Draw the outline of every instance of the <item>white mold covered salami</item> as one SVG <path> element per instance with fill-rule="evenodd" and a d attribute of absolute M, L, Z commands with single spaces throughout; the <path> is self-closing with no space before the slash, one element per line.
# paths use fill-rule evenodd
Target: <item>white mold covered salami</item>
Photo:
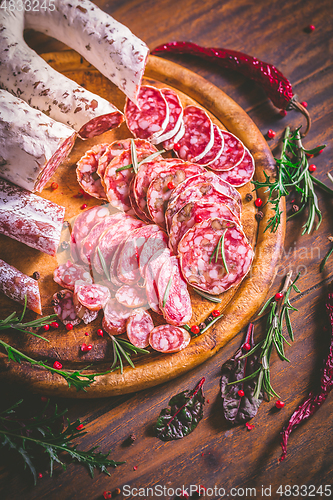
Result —
<path fill-rule="evenodd" d="M 62 287 L 74 291 L 74 286 L 76 281 L 81 280 L 87 283 L 92 283 L 92 279 L 90 273 L 88 269 L 82 266 L 77 264 L 73 264 L 69 259 L 66 263 L 60 265 L 54 270 L 53 277 L 54 281 Z"/>
<path fill-rule="evenodd" d="M 223 140 L 224 138 L 224 147 L 222 152 L 220 156 L 214 161 L 209 164 L 209 168 L 215 171 L 226 171 L 231 169 L 240 164 L 243 158 L 245 153 L 245 149 L 243 143 L 235 136 L 229 132 L 222 130 Z"/>
<path fill-rule="evenodd" d="M 165 261 L 171 257 L 171 253 L 169 249 L 165 248 L 155 253 L 149 261 L 146 267 L 145 276 L 145 288 L 148 301 L 150 308 L 158 314 L 163 315 L 163 314 L 159 305 L 158 283 L 158 279 L 160 271 Z"/>
<path fill-rule="evenodd" d="M 171 353 L 178 352 L 182 350 L 187 347 L 191 340 L 191 335 L 187 330 L 168 324 L 162 325 L 156 327 L 150 332 L 149 341 L 150 346 L 155 350 L 159 352 L 166 353 Z"/>
<path fill-rule="evenodd" d="M 185 128 L 185 133 L 178 143 L 177 153 L 180 158 L 186 161 L 190 161 L 195 162 L 203 158 L 207 154 L 214 144 L 214 133 L 213 124 L 211 120 L 204 110 L 201 108 L 191 105 L 186 107 L 184 110 L 183 117 Z"/>
<path fill-rule="evenodd" d="M 215 172 L 221 179 L 236 187 L 240 187 L 246 184 L 252 180 L 255 170 L 255 164 L 254 159 L 250 152 L 245 147 L 245 154 L 241 162 L 230 170 L 226 171 Z"/>
<path fill-rule="evenodd" d="M 74 326 L 78 325 L 81 321 L 81 318 L 77 315 L 73 299 L 74 294 L 71 290 L 64 289 L 54 294 L 52 300 L 52 306 L 53 304 L 55 314 L 56 314 L 61 322 L 66 325 L 71 324 Z"/>
<path fill-rule="evenodd" d="M 240 283 L 246 275 L 250 269 L 254 254 L 253 250 L 242 230 L 238 225 L 232 222 L 217 218 L 201 222 L 196 224 L 185 233 L 178 246 L 178 254 L 183 275 L 190 285 L 210 294 L 217 295 Z"/>
<path fill-rule="evenodd" d="M 9 298 L 23 305 L 25 304 L 25 296 L 27 301 L 27 308 L 41 315 L 42 314 L 40 294 L 39 289 L 38 282 L 7 263 L 0 258 L 0 292 L 4 293 Z"/>
<path fill-rule="evenodd" d="M 106 195 L 100 177 L 96 175 L 98 168 L 99 160 L 105 152 L 108 144 L 103 143 L 94 146 L 89 150 L 85 154 L 77 163 L 76 172 L 78 182 L 84 191 L 94 198 L 107 200 Z"/>
<path fill-rule="evenodd" d="M 33 248 L 53 256 L 55 255 L 59 244 L 64 217 L 65 208 L 10 183 L 4 180 L 0 179 L 0 233 L 19 241 Z"/>
<path fill-rule="evenodd" d="M 77 280 L 75 284 L 74 291 L 75 301 L 79 303 L 84 307 L 92 311 L 98 311 L 104 308 L 106 304 L 110 298 L 110 291 L 107 287 L 100 284 L 95 284 L 87 283 L 81 280 Z"/>
<path fill-rule="evenodd" d="M 171 89 L 167 88 L 162 88 L 161 92 L 165 99 L 167 103 L 169 110 L 169 118 L 168 123 L 163 133 L 155 138 L 151 139 L 153 144 L 159 144 L 172 138 L 177 133 L 181 126 L 183 119 L 183 108 L 179 98 L 175 91 Z"/>
<path fill-rule="evenodd" d="M 113 335 L 118 335 L 122 334 L 126 332 L 126 327 L 127 321 L 133 312 L 134 311 L 126 307 L 121 304 L 115 299 L 110 299 L 107 303 L 104 309 L 104 316 L 102 322 L 102 327 L 108 334 Z"/>
<path fill-rule="evenodd" d="M 177 257 L 173 256 L 164 262 L 160 270 L 157 283 L 159 300 L 159 306 L 166 321 L 170 324 L 178 326 L 183 325 L 189 322 L 192 316 L 192 309 L 190 297 L 185 280 L 182 275 Z"/>
<path fill-rule="evenodd" d="M 154 325 L 151 317 L 149 313 L 143 309 L 136 309 L 127 320 L 126 330 L 129 341 L 136 347 L 141 348 L 145 348 L 149 346 L 149 338 L 150 332 L 154 329 Z"/>
<path fill-rule="evenodd" d="M 126 307 L 133 309 L 134 308 L 138 308 L 147 305 L 147 298 L 146 294 L 145 289 L 134 285 L 124 285 L 118 289 L 115 295 L 115 297 L 118 302 Z"/>
<path fill-rule="evenodd" d="M 74 144 L 76 134 L 74 130 L 67 126 L 57 122 L 39 111 L 32 108 L 24 101 L 12 95 L 8 92 L 0 89 L 0 177 L 32 192 L 36 191 L 41 192 L 48 181 L 52 176 L 61 162 L 67 158 Z"/>

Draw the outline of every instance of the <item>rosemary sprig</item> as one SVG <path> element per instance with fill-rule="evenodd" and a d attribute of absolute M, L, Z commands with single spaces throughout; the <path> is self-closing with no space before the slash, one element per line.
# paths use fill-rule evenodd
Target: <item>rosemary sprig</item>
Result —
<path fill-rule="evenodd" d="M 97 246 L 97 250 L 98 254 L 103 270 L 104 273 L 106 277 L 109 282 L 111 281 L 110 273 L 108 267 L 107 267 L 105 259 L 99 247 L 100 246 Z"/>
<path fill-rule="evenodd" d="M 269 192 L 268 201 L 271 205 L 274 212 L 273 216 L 269 218 L 265 231 L 269 230 L 274 233 L 277 230 L 280 223 L 282 213 L 279 206 L 282 198 L 288 196 L 293 188 L 298 194 L 300 198 L 300 209 L 288 218 L 296 216 L 307 209 L 308 213 L 307 220 L 303 227 L 303 234 L 312 232 L 317 217 L 316 230 L 321 225 L 322 217 L 317 196 L 314 189 L 314 183 L 317 184 L 328 192 L 333 196 L 333 191 L 328 188 L 310 174 L 307 156 L 307 154 L 317 155 L 325 146 L 319 146 L 311 150 L 304 149 L 301 141 L 300 128 L 296 129 L 293 133 L 288 126 L 284 134 L 280 159 L 276 159 L 278 170 L 276 178 L 271 181 L 269 176 L 264 171 L 265 181 L 252 181 L 256 189 L 262 188 L 266 188 L 265 192 Z"/>
<path fill-rule="evenodd" d="M 208 300 L 215 303 L 221 303 L 222 301 L 222 299 L 219 299 L 219 298 L 209 294 L 201 291 L 202 290 L 194 289 L 199 295 Z"/>
<path fill-rule="evenodd" d="M 138 165 L 137 153 L 135 144 L 134 139 L 132 139 L 130 140 L 131 144 L 131 152 L 132 164 L 134 172 L 137 173 L 138 171 L 139 166 Z"/>
<path fill-rule="evenodd" d="M 132 139 L 134 146 L 136 162 L 135 167 L 132 159 L 132 163 L 129 164 L 118 168 L 117 170 L 116 168 L 116 173 L 127 169 L 133 169 L 136 174 L 139 168 L 142 164 L 143 164 L 151 161 L 162 154 L 166 152 L 167 151 L 163 149 L 151 154 L 139 162 L 137 160 L 136 150 L 134 141 Z M 131 148 L 131 152 L 132 154 L 132 150 Z M 137 170 L 134 169 L 137 168 Z M 131 144 L 132 146 L 132 141 Z"/>
<path fill-rule="evenodd" d="M 332 245 L 321 262 L 320 267 L 320 272 L 323 272 L 324 266 L 325 266 L 327 261 L 333 252 L 333 245 Z M 327 238 L 332 242 L 333 242 L 333 237 L 331 236 Z"/>
<path fill-rule="evenodd" d="M 131 355 L 139 353 L 144 354 L 149 354 L 149 351 L 145 349 L 139 348 L 130 343 L 123 339 L 117 338 L 111 334 L 108 334 L 112 342 L 113 352 L 113 363 L 111 367 L 111 371 L 116 371 L 114 370 L 120 369 L 121 375 L 123 372 L 123 358 L 132 368 L 136 367 L 131 359 Z"/>
<path fill-rule="evenodd" d="M 68 410 L 59 412 L 56 404 L 54 412 L 47 417 L 46 410 L 50 402 L 48 400 L 42 412 L 38 415 L 30 419 L 20 420 L 16 414 L 16 409 L 22 404 L 23 400 L 20 400 L 9 408 L 0 414 L 0 440 L 2 447 L 16 451 L 22 457 L 25 467 L 28 467 L 34 478 L 34 485 L 37 481 L 37 475 L 36 468 L 34 464 L 36 448 L 49 455 L 50 477 L 53 473 L 54 462 L 60 464 L 65 471 L 66 465 L 60 457 L 60 453 L 67 453 L 73 461 L 79 462 L 87 467 L 92 477 L 96 468 L 108 475 L 110 474 L 107 467 L 120 465 L 125 462 L 117 462 L 108 458 L 110 451 L 105 454 L 96 451 L 96 446 L 86 451 L 81 451 L 77 449 L 77 445 L 72 444 L 73 440 L 88 433 L 83 428 L 81 431 L 81 423 L 79 419 L 72 423 L 67 418 L 67 425 L 64 429 L 63 425 L 59 428 L 58 424 L 62 422 L 64 416 Z"/>
<path fill-rule="evenodd" d="M 164 308 L 168 299 L 170 290 L 172 283 L 173 279 L 173 275 L 170 276 L 172 277 L 170 277 L 164 293 L 163 300 L 163 308 Z"/>
<path fill-rule="evenodd" d="M 227 227 L 219 239 L 217 244 L 214 249 L 209 260 L 210 265 L 215 255 L 215 263 L 217 263 L 219 256 L 220 252 L 221 254 L 222 262 L 227 274 L 229 274 L 225 256 L 225 244 L 224 246 L 225 235 L 228 229 Z M 221 253 L 220 251 L 221 248 Z"/>

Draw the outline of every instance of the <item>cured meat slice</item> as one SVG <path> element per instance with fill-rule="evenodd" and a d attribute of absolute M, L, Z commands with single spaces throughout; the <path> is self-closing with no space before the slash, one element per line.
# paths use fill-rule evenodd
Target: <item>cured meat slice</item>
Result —
<path fill-rule="evenodd" d="M 146 279 L 145 284 L 146 293 L 149 305 L 152 310 L 161 315 L 163 314 L 159 306 L 158 284 L 158 279 L 159 273 L 164 263 L 167 259 L 171 257 L 171 253 L 169 249 L 165 248 L 154 254 L 147 264 L 145 274 Z"/>
<path fill-rule="evenodd" d="M 183 235 L 195 224 L 209 219 L 220 218 L 235 222 L 236 224 L 240 225 L 240 222 L 238 218 L 230 209 L 230 208 L 220 202 L 218 203 L 203 202 L 197 201 L 199 202 L 191 202 L 186 205 L 173 216 L 169 237 L 169 246 L 176 255 L 178 251 L 178 245 Z"/>
<path fill-rule="evenodd" d="M 99 257 L 98 249 L 102 253 L 107 269 L 109 269 L 113 255 L 117 248 L 127 237 L 130 231 L 143 226 L 143 222 L 136 219 L 128 218 L 120 221 L 107 230 L 100 236 L 92 261 L 93 270 L 99 274 L 103 274 L 104 272 L 102 264 Z"/>
<path fill-rule="evenodd" d="M 69 154 L 74 144 L 76 133 L 69 127 L 55 121 L 39 111 L 32 108 L 24 101 L 12 95 L 8 92 L 0 89 L 0 177 L 30 191 L 42 191 L 45 185 L 54 173 L 59 165 Z"/>
<path fill-rule="evenodd" d="M 183 274 L 188 283 L 194 287 L 214 295 L 219 294 L 240 283 L 250 269 L 254 254 L 253 250 L 242 230 L 238 225 L 232 222 L 216 218 L 196 224 L 183 236 L 178 246 L 178 253 Z"/>
<path fill-rule="evenodd" d="M 94 146 L 89 150 L 85 154 L 77 163 L 76 172 L 77 180 L 83 190 L 91 196 L 100 199 L 107 199 L 101 180 L 97 172 L 100 158 L 103 156 L 109 144 L 102 143 Z"/>
<path fill-rule="evenodd" d="M 0 233 L 19 241 L 35 249 L 39 250 L 52 256 L 55 256 L 60 240 L 65 211 L 65 208 L 10 183 L 4 180 L 0 179 Z"/>
<path fill-rule="evenodd" d="M 107 287 L 100 284 L 93 284 L 84 282 L 80 280 L 75 283 L 74 293 L 75 301 L 79 303 L 83 306 L 91 311 L 98 311 L 104 308 L 106 304 L 110 298 L 110 291 Z"/>
<path fill-rule="evenodd" d="M 190 202 L 207 201 L 214 203 L 221 203 L 226 206 L 240 219 L 241 212 L 239 204 L 232 198 L 222 193 L 216 189 L 215 184 L 213 185 L 209 182 L 202 182 L 193 186 L 192 186 L 187 189 L 170 203 L 169 204 L 165 214 L 166 225 L 169 232 L 171 227 L 173 217 L 179 210 Z"/>
<path fill-rule="evenodd" d="M 92 279 L 89 270 L 86 268 L 77 264 L 73 264 L 69 259 L 65 264 L 61 264 L 54 270 L 53 277 L 54 281 L 64 288 L 74 291 L 74 286 L 76 281 L 81 280 L 87 283 L 92 283 Z"/>
<path fill-rule="evenodd" d="M 169 120 L 167 125 L 163 133 L 155 138 L 151 139 L 152 144 L 159 144 L 172 138 L 179 130 L 183 120 L 183 108 L 179 98 L 175 91 L 169 88 L 165 88 L 160 90 L 165 99 L 167 103 L 169 110 Z"/>
<path fill-rule="evenodd" d="M 170 150 L 174 148 L 175 144 L 178 144 L 178 141 L 184 136 L 185 132 L 185 126 L 183 121 L 183 119 L 179 129 L 175 135 L 170 139 L 166 141 L 163 142 L 163 149 L 167 150 L 166 151 Z"/>
<path fill-rule="evenodd" d="M 149 341 L 150 346 L 155 350 L 159 352 L 166 353 L 171 353 L 178 352 L 182 350 L 187 347 L 191 340 L 191 336 L 189 332 L 185 329 L 167 324 L 165 325 L 161 325 L 156 327 L 150 332 Z"/>
<path fill-rule="evenodd" d="M 189 177 L 205 171 L 203 167 L 189 162 L 184 162 L 183 164 L 171 166 L 169 170 L 161 172 L 158 175 L 150 184 L 146 196 L 147 204 L 147 208 L 151 219 L 163 229 L 166 228 L 164 215 L 168 201 L 172 193 L 173 189 L 186 179 Z"/>
<path fill-rule="evenodd" d="M 146 195 L 150 184 L 157 176 L 161 172 L 168 170 L 172 170 L 174 166 L 178 167 L 183 165 L 184 161 L 177 159 L 170 158 L 164 159 L 154 160 L 150 162 L 145 163 L 141 165 L 137 174 L 133 182 L 133 191 L 136 202 L 140 210 L 145 213 L 145 214 L 150 219 L 149 213 L 147 207 Z"/>
<path fill-rule="evenodd" d="M 135 137 L 143 139 L 152 139 L 163 133 L 169 121 L 169 108 L 166 100 L 160 90 L 154 87 L 142 85 L 138 95 L 138 105 L 134 104 L 130 99 L 127 98 L 124 111 L 126 122 L 129 129 Z"/>
<path fill-rule="evenodd" d="M 37 280 L 31 278 L 12 266 L 0 259 L 0 292 L 4 293 L 9 298 L 21 304 L 25 305 L 25 296 L 27 301 L 27 307 L 38 314 L 42 314 L 40 294 Z"/>
<path fill-rule="evenodd" d="M 99 311 L 91 310 L 83 306 L 77 299 L 75 294 L 74 294 L 73 298 L 74 308 L 75 306 L 75 311 L 78 317 L 86 324 L 88 324 L 95 320 L 98 316 Z"/>
<path fill-rule="evenodd" d="M 159 230 L 148 238 L 143 247 L 141 253 L 139 257 L 139 267 L 141 276 L 145 279 L 145 271 L 149 260 L 158 252 L 168 247 L 168 238 L 165 232 L 161 230 Z"/>
<path fill-rule="evenodd" d="M 130 183 L 129 188 L 128 196 L 130 201 L 131 207 L 135 215 L 140 219 L 150 225 L 152 221 L 148 218 L 146 214 L 140 209 L 135 199 L 133 190 L 133 186 L 135 179 L 135 177 L 133 177 Z"/>
<path fill-rule="evenodd" d="M 149 346 L 149 338 L 150 332 L 154 329 L 154 325 L 151 317 L 149 313 L 143 309 L 136 309 L 131 315 L 128 319 L 126 328 L 128 340 L 136 347 L 141 348 L 145 348 Z"/>
<path fill-rule="evenodd" d="M 127 284 L 137 283 L 140 279 L 139 260 L 143 247 L 150 236 L 159 231 L 158 225 L 149 225 L 147 226 L 143 226 L 131 232 L 124 244 L 117 265 L 116 274 L 120 281 Z"/>
<path fill-rule="evenodd" d="M 229 132 L 222 130 L 222 133 L 224 141 L 224 147 L 221 155 L 216 160 L 209 164 L 209 168 L 215 171 L 222 171 L 229 170 L 238 165 L 239 165 L 243 158 L 245 153 L 244 145 L 239 139 Z"/>
<path fill-rule="evenodd" d="M 159 306 L 162 311 L 164 317 L 169 324 L 178 326 L 186 324 L 192 318 L 192 309 L 190 297 L 185 280 L 182 276 L 179 264 L 178 257 L 172 256 L 164 262 L 160 270 L 157 283 L 159 302 Z"/>
<path fill-rule="evenodd" d="M 117 300 L 113 298 L 108 301 L 104 309 L 104 316 L 102 322 L 102 327 L 108 334 L 113 335 L 118 335 L 122 334 L 126 332 L 126 327 L 127 321 L 133 312 L 134 311 L 120 304 Z"/>
<path fill-rule="evenodd" d="M 198 164 L 206 166 L 218 160 L 218 159 L 221 155 L 223 151 L 224 145 L 224 139 L 221 131 L 214 123 L 213 127 L 214 133 L 214 142 L 212 148 L 207 152 L 205 156 L 198 160 L 197 161 Z"/>
<path fill-rule="evenodd" d="M 147 304 L 147 298 L 146 294 L 145 289 L 134 285 L 123 285 L 116 293 L 115 297 L 118 302 L 123 305 L 129 308 L 138 308 L 143 306 Z"/>
<path fill-rule="evenodd" d="M 131 150 L 125 150 L 111 161 L 106 168 L 103 181 L 106 194 L 111 205 L 120 210 L 127 211 L 131 209 L 131 206 L 129 198 L 129 186 L 131 181 L 134 176 L 134 172 L 132 168 L 120 170 L 124 167 L 129 166 L 132 162 Z M 154 146 L 146 147 L 136 147 L 137 158 L 139 162 L 152 154 L 151 149 Z"/>
<path fill-rule="evenodd" d="M 55 314 L 56 314 L 61 322 L 66 325 L 71 324 L 74 326 L 78 325 L 81 321 L 81 318 L 76 314 L 76 310 L 74 304 L 73 297 L 74 295 L 72 291 L 65 289 L 58 292 L 53 295 L 52 304 L 53 305 Z"/>
<path fill-rule="evenodd" d="M 236 187 L 240 187 L 246 184 L 252 180 L 255 170 L 255 164 L 254 159 L 250 152 L 245 147 L 245 154 L 241 162 L 230 170 L 217 172 L 216 173 L 220 178 L 232 185 Z"/>
<path fill-rule="evenodd" d="M 87 237 L 92 228 L 110 214 L 108 206 L 102 206 L 95 206 L 88 209 L 79 214 L 76 218 L 73 225 L 71 236 L 71 254 L 73 258 L 76 256 L 79 258 L 83 240 Z"/>
<path fill-rule="evenodd" d="M 185 134 L 178 142 L 177 154 L 182 160 L 195 162 L 204 157 L 212 147 L 214 143 L 214 134 L 213 123 L 205 111 L 201 108 L 192 105 L 185 107 L 183 115 L 183 119 L 185 127 Z"/>

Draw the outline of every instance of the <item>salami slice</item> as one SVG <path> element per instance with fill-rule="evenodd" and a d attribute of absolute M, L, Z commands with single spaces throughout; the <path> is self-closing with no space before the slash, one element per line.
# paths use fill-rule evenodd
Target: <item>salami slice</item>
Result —
<path fill-rule="evenodd" d="M 74 222 L 72 231 L 71 236 L 71 251 L 72 257 L 77 256 L 79 259 L 80 253 L 80 249 L 83 241 L 87 236 L 93 227 L 106 217 L 109 216 L 109 210 L 108 206 L 94 206 L 84 211 L 77 216 Z"/>
<path fill-rule="evenodd" d="M 25 303 L 25 296 L 27 301 L 27 307 L 38 314 L 42 314 L 40 294 L 37 281 L 21 272 L 1 259 L 0 260 L 0 292 L 4 293 L 8 297 L 17 302 L 24 305 Z"/>
<path fill-rule="evenodd" d="M 124 110 L 126 122 L 129 129 L 135 137 L 143 139 L 152 139 L 164 132 L 169 121 L 169 108 L 166 100 L 160 90 L 154 87 L 142 85 L 138 95 L 138 106 L 129 99 L 126 100 L 125 108 Z"/>
<path fill-rule="evenodd" d="M 174 326 L 168 324 L 166 325 L 161 325 L 156 327 L 150 332 L 149 341 L 150 346 L 155 350 L 159 352 L 166 353 L 171 353 L 178 352 L 182 350 L 187 347 L 191 340 L 191 336 L 189 332 L 185 329 Z"/>
<path fill-rule="evenodd" d="M 175 91 L 169 88 L 165 88 L 160 90 L 165 99 L 167 103 L 169 110 L 169 120 L 167 125 L 165 129 L 162 134 L 158 135 L 156 138 L 152 138 L 151 141 L 154 144 L 159 144 L 172 138 L 179 130 L 183 120 L 183 108 L 179 98 Z"/>
<path fill-rule="evenodd" d="M 189 162 L 184 162 L 183 164 L 177 165 L 173 165 L 169 170 L 161 172 L 158 175 L 150 184 L 146 196 L 148 211 L 151 219 L 163 229 L 166 229 L 165 220 L 165 212 L 168 200 L 170 199 L 173 189 L 187 178 L 205 171 L 203 167 Z"/>
<path fill-rule="evenodd" d="M 74 294 L 73 298 L 74 308 L 75 306 L 75 311 L 78 317 L 86 324 L 88 324 L 95 320 L 98 316 L 99 311 L 91 310 L 83 306 L 77 299 L 76 295 Z"/>
<path fill-rule="evenodd" d="M 136 347 L 141 348 L 145 348 L 149 346 L 149 338 L 150 332 L 154 329 L 154 325 L 151 317 L 149 313 L 143 309 L 136 309 L 131 315 L 128 319 L 126 328 L 128 340 Z"/>
<path fill-rule="evenodd" d="M 222 130 L 222 133 L 224 141 L 224 147 L 221 155 L 216 160 L 209 164 L 209 168 L 215 171 L 222 171 L 229 170 L 236 166 L 240 164 L 244 156 L 245 152 L 244 145 L 239 139 L 229 132 Z"/>
<path fill-rule="evenodd" d="M 100 284 L 91 284 L 80 280 L 75 282 L 74 293 L 75 300 L 83 306 L 91 311 L 98 311 L 104 308 L 106 304 L 110 298 L 110 291 L 107 287 Z"/>
<path fill-rule="evenodd" d="M 55 314 L 56 314 L 61 322 L 66 325 L 71 324 L 74 326 L 78 325 L 81 321 L 81 318 L 77 316 L 73 300 L 74 295 L 72 291 L 65 289 L 54 294 L 52 300 L 52 306 L 53 304 Z"/>
<path fill-rule="evenodd" d="M 220 202 L 216 203 L 204 202 L 199 201 L 197 202 L 191 202 L 186 205 L 173 216 L 169 237 L 169 246 L 176 255 L 178 251 L 178 245 L 181 239 L 186 232 L 197 223 L 207 220 L 216 218 L 220 218 L 235 222 L 240 226 L 240 222 L 238 218 L 230 209 L 230 208 Z"/>
<path fill-rule="evenodd" d="M 107 230 L 100 236 L 92 261 L 93 272 L 100 274 L 104 273 L 103 267 L 99 255 L 99 251 L 103 256 L 107 269 L 109 269 L 114 252 L 117 250 L 118 245 L 122 243 L 127 237 L 130 231 L 143 226 L 143 222 L 136 219 L 128 218 L 120 221 Z"/>
<path fill-rule="evenodd" d="M 64 288 L 74 291 L 74 286 L 76 281 L 81 280 L 87 283 L 92 283 L 92 279 L 90 273 L 88 269 L 82 266 L 77 264 L 73 264 L 69 259 L 65 264 L 61 264 L 54 270 L 53 277 L 54 281 Z"/>
<path fill-rule="evenodd" d="M 190 321 L 192 314 L 192 309 L 190 297 L 186 283 L 181 273 L 178 258 L 174 256 L 172 256 L 164 262 L 160 270 L 157 284 L 159 300 L 159 306 L 162 311 L 164 317 L 169 324 L 178 326 L 183 325 Z"/>
<path fill-rule="evenodd" d="M 147 226 L 143 226 L 131 232 L 124 244 L 117 265 L 116 274 L 121 282 L 128 284 L 137 283 L 140 279 L 139 260 L 143 247 L 150 236 L 159 231 L 158 225 L 149 225 Z"/>
<path fill-rule="evenodd" d="M 145 279 L 145 271 L 149 260 L 160 250 L 167 248 L 168 244 L 168 238 L 165 232 L 161 230 L 159 230 L 148 238 L 143 247 L 141 253 L 139 257 L 139 267 L 141 276 Z"/>
<path fill-rule="evenodd" d="M 184 110 L 183 117 L 185 128 L 185 134 L 178 142 L 179 148 L 176 153 L 182 160 L 196 162 L 204 157 L 212 147 L 214 143 L 214 134 L 213 123 L 205 111 L 201 108 L 192 105 L 186 107 Z"/>
<path fill-rule="evenodd" d="M 185 133 L 185 126 L 183 120 L 182 121 L 180 127 L 176 134 L 171 138 L 168 140 L 163 142 L 163 149 L 165 149 L 167 151 L 171 150 L 174 148 L 175 144 L 177 144 L 184 135 Z"/>
<path fill-rule="evenodd" d="M 221 203 L 226 206 L 240 219 L 241 212 L 239 204 L 232 198 L 222 193 L 216 189 L 215 184 L 213 185 L 209 182 L 202 182 L 193 186 L 192 186 L 187 189 L 170 203 L 169 204 L 165 214 L 166 225 L 169 232 L 171 227 L 173 217 L 181 209 L 190 202 L 205 201 L 213 203 Z"/>
<path fill-rule="evenodd" d="M 196 224 L 183 236 L 178 246 L 178 253 L 183 274 L 188 283 L 194 287 L 214 295 L 219 294 L 240 283 L 250 269 L 254 254 L 253 250 L 241 228 L 235 223 L 216 218 Z"/>
<path fill-rule="evenodd" d="M 135 199 L 133 188 L 135 177 L 133 177 L 130 183 L 128 195 L 132 209 L 135 215 L 140 219 L 150 225 L 151 221 L 147 216 L 139 207 Z"/>
<path fill-rule="evenodd" d="M 119 303 L 129 308 L 137 308 L 142 307 L 147 304 L 147 298 L 146 294 L 145 289 L 134 285 L 123 285 L 116 293 L 115 297 Z"/>
<path fill-rule="evenodd" d="M 171 253 L 169 249 L 165 248 L 154 254 L 147 264 L 145 274 L 146 279 L 145 284 L 146 293 L 149 305 L 152 310 L 161 315 L 163 314 L 159 306 L 158 284 L 158 279 L 159 273 L 164 263 L 167 259 L 171 257 Z"/>
<path fill-rule="evenodd" d="M 224 139 L 221 131 L 214 123 L 213 127 L 214 133 L 214 142 L 212 148 L 208 151 L 204 157 L 196 161 L 199 165 L 207 166 L 218 160 L 218 159 L 221 155 L 223 151 L 224 145 Z"/>
<path fill-rule="evenodd" d="M 113 335 L 118 335 L 122 334 L 126 332 L 126 326 L 128 318 L 130 317 L 133 311 L 119 303 L 116 299 L 110 299 L 107 303 L 104 309 L 104 316 L 102 322 L 102 327 L 108 334 Z"/>
<path fill-rule="evenodd" d="M 77 163 L 76 172 L 77 180 L 83 190 L 91 196 L 100 199 L 106 200 L 107 198 L 100 177 L 97 172 L 100 159 L 104 154 L 109 144 L 103 144 L 94 145 L 90 150 L 88 150 L 85 154 Z"/>
<path fill-rule="evenodd" d="M 255 170 L 255 166 L 254 159 L 249 150 L 245 148 L 245 154 L 241 162 L 230 170 L 226 171 L 215 172 L 221 179 L 236 187 L 240 187 L 246 184 L 252 180 Z"/>

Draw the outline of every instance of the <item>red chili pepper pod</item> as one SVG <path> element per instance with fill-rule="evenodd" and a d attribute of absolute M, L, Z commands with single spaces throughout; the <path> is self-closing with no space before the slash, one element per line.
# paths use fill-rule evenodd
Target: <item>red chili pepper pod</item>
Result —
<path fill-rule="evenodd" d="M 311 125 L 311 121 L 310 116 L 306 109 L 297 101 L 297 96 L 293 94 L 291 83 L 276 67 L 239 51 L 229 50 L 222 48 L 208 48 L 200 46 L 194 43 L 181 41 L 177 41 L 163 44 L 155 48 L 151 53 L 154 55 L 161 55 L 162 53 L 187 54 L 194 55 L 212 61 L 224 68 L 231 69 L 238 72 L 251 79 L 263 87 L 267 95 L 271 100 L 274 105 L 280 109 L 296 109 L 302 112 L 307 120 L 307 127 L 303 135 L 307 134 Z"/>

